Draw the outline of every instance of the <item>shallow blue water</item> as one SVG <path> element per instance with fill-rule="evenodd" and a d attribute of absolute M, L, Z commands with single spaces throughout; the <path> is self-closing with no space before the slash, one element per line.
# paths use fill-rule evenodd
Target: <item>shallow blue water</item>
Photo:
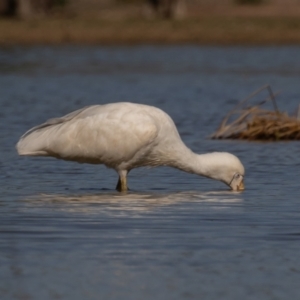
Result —
<path fill-rule="evenodd" d="M 179 47 L 57 47 L 9 48 L 0 50 L 1 125 L 0 136 L 0 299 L 7 299 L 262 299 L 299 299 L 300 262 L 300 200 L 298 194 L 300 171 L 299 142 L 261 143 L 209 140 L 208 136 L 215 131 L 227 111 L 254 90 L 267 83 L 271 84 L 274 90 L 282 90 L 281 96 L 277 98 L 279 108 L 291 113 L 297 110 L 300 97 L 300 47 L 260 48 L 230 47 L 222 48 L 184 46 Z M 114 191 L 117 179 L 115 172 L 102 166 L 84 165 L 44 158 L 18 157 L 14 147 L 18 139 L 27 129 L 52 117 L 60 116 L 86 105 L 117 101 L 130 101 L 159 106 L 173 117 L 184 142 L 196 152 L 229 151 L 239 156 L 246 168 L 246 190 L 242 193 L 230 192 L 224 184 L 169 168 L 133 170 L 129 177 L 130 192 L 123 196 Z"/>

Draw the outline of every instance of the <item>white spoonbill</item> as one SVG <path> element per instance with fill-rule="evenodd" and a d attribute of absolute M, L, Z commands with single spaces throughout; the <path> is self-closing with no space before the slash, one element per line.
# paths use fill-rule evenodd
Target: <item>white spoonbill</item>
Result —
<path fill-rule="evenodd" d="M 88 106 L 59 118 L 52 119 L 27 131 L 20 139 L 16 146 L 19 155 L 34 156 L 51 156 L 57 158 L 81 163 L 102 164 L 117 171 L 119 178 L 116 189 L 120 191 L 127 191 L 127 173 L 134 168 L 146 166 L 154 167 L 159 166 L 170 166 L 185 171 L 221 181 L 230 186 L 232 190 L 243 190 L 244 167 L 238 158 L 230 153 L 216 152 L 205 154 L 195 154 L 184 144 L 171 117 L 163 111 L 156 107 L 131 103 L 112 103 L 112 104 Z"/>

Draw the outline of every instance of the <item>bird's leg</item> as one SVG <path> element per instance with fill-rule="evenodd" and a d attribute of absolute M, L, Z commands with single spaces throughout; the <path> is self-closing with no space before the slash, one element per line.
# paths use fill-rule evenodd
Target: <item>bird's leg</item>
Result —
<path fill-rule="evenodd" d="M 119 176 L 118 182 L 116 188 L 117 191 L 121 191 L 121 180 Z"/>
<path fill-rule="evenodd" d="M 120 171 L 119 174 L 119 179 L 117 184 L 116 189 L 117 190 L 120 192 L 124 192 L 128 190 L 127 183 L 127 171 Z"/>
<path fill-rule="evenodd" d="M 126 177 L 122 177 L 120 176 L 117 184 L 116 189 L 117 190 L 120 192 L 124 192 L 128 190 L 127 183 L 127 179 Z"/>

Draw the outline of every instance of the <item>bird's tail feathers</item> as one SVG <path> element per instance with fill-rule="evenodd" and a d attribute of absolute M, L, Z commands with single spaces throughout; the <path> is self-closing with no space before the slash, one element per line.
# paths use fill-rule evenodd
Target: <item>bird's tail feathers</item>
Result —
<path fill-rule="evenodd" d="M 47 148 L 48 140 L 48 136 L 47 132 L 49 128 L 52 125 L 47 124 L 47 125 L 43 124 L 33 128 L 28 131 L 21 137 L 16 146 L 19 155 L 26 156 L 46 156 L 48 155 L 46 150 Z"/>

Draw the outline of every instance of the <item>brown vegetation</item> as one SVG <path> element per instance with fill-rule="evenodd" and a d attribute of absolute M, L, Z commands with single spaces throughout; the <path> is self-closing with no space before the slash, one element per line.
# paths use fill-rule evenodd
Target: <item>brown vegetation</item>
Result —
<path fill-rule="evenodd" d="M 300 4 L 278 4 L 270 5 L 271 1 L 265 1 L 260 5 L 235 5 L 233 0 L 223 1 L 207 1 L 201 0 L 193 2 L 186 2 L 186 13 L 179 18 L 166 19 L 153 15 L 146 1 L 136 0 L 121 0 L 111 1 L 107 0 L 93 1 L 75 0 L 77 1 L 66 1 L 67 7 L 55 7 L 45 13 L 28 14 L 32 17 L 6 18 L 0 18 L 0 45 L 29 44 L 59 44 L 63 43 L 86 44 L 159 44 L 174 43 L 179 44 L 188 43 L 218 45 L 230 45 L 234 44 L 245 45 L 294 44 L 300 44 Z M 41 3 L 49 3 L 50 0 L 41 0 Z"/>
<path fill-rule="evenodd" d="M 205 17 L 199 19 L 177 20 L 156 20 L 132 19 L 111 21 L 106 19 L 91 19 L 74 17 L 67 19 L 56 18 L 46 19 L 20 20 L 0 19 L 0 44 L 4 45 L 23 44 L 59 44 L 63 43 L 84 44 L 141 44 L 150 43 L 159 44 L 174 43 L 178 44 L 189 43 L 217 45 L 230 45 L 234 44 L 245 45 L 294 44 L 300 44 L 300 18 L 270 18 L 266 19 L 261 17 L 253 18 Z"/>
<path fill-rule="evenodd" d="M 266 141 L 274 140 L 300 140 L 300 121 L 297 116 L 290 116 L 286 113 L 279 111 L 276 103 L 275 96 L 269 86 L 264 86 L 239 103 L 237 107 L 231 111 L 226 115 L 217 131 L 210 137 L 214 139 L 234 139 L 257 140 L 268 140 Z M 265 89 L 268 89 L 270 96 L 254 106 L 245 107 L 249 100 Z M 262 109 L 261 106 L 271 100 L 274 106 L 274 110 L 270 110 Z"/>

